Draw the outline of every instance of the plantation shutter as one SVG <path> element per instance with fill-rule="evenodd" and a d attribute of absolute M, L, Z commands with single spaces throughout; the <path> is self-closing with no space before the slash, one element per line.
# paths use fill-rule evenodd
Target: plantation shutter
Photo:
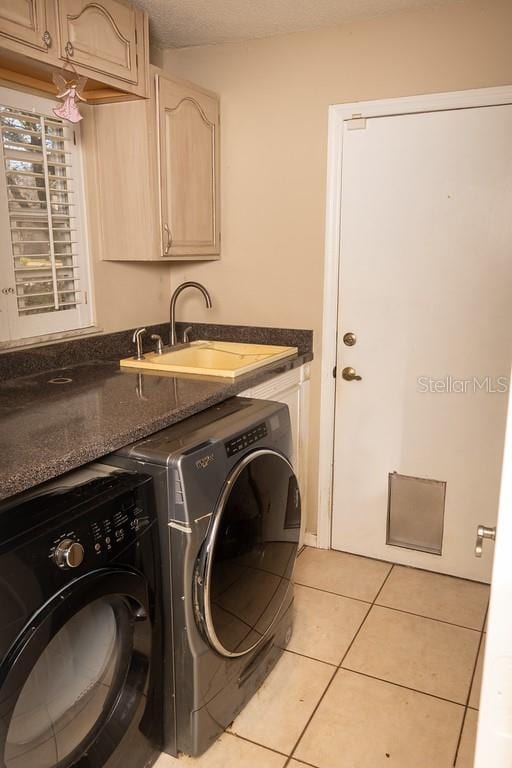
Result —
<path fill-rule="evenodd" d="M 84 290 L 81 284 L 80 263 L 80 206 L 77 197 L 77 173 L 79 166 L 76 160 L 75 127 L 55 117 L 0 103 L 1 141 L 10 245 L 10 265 L 14 279 L 6 290 L 16 301 L 9 306 L 11 337 L 18 338 L 76 328 L 84 324 L 80 306 L 84 301 Z"/>

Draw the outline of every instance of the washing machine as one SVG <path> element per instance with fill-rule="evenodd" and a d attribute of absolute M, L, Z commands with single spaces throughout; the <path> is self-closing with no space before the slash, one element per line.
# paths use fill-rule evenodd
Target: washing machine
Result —
<path fill-rule="evenodd" d="M 168 673 L 167 691 L 175 706 L 166 751 L 172 754 L 181 752 L 194 756 L 201 754 L 232 721 L 261 684 L 279 658 L 292 635 L 293 572 L 299 541 L 301 515 L 299 485 L 291 464 L 291 425 L 287 406 L 279 403 L 234 397 L 109 456 L 108 461 L 131 470 L 143 471 L 154 476 L 161 523 L 167 528 L 171 601 L 166 620 L 170 635 L 167 646 L 174 648 L 172 673 Z"/>
<path fill-rule="evenodd" d="M 155 762 L 163 743 L 163 691 L 162 668 L 163 648 L 160 550 L 151 476 L 98 465 L 91 465 L 0 504 L 0 734 L 0 767 L 8 768 L 146 768 Z"/>

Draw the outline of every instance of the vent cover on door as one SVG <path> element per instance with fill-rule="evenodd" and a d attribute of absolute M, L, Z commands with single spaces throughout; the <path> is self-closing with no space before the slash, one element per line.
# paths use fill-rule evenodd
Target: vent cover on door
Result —
<path fill-rule="evenodd" d="M 387 544 L 426 552 L 439 555 L 442 551 L 446 482 L 407 476 L 394 472 L 389 474 L 388 514 L 387 531 Z"/>

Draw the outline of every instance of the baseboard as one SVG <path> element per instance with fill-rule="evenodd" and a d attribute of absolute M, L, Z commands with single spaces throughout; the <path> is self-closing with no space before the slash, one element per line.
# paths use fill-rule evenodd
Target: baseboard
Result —
<path fill-rule="evenodd" d="M 317 547 L 317 535 L 312 533 L 306 532 L 305 531 L 303 543 L 305 546 L 312 547 Z"/>

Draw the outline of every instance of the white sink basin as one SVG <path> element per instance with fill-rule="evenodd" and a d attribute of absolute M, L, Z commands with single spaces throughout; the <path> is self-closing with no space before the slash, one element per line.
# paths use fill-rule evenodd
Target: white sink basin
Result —
<path fill-rule="evenodd" d="M 248 372 L 267 364 L 297 354 L 297 347 L 290 347 L 219 341 L 204 341 L 193 341 L 189 345 L 176 349 L 169 349 L 162 354 L 152 353 L 146 353 L 143 360 L 138 360 L 134 357 L 127 358 L 120 361 L 121 367 L 125 367 L 150 370 L 235 378 L 237 376 Z"/>

